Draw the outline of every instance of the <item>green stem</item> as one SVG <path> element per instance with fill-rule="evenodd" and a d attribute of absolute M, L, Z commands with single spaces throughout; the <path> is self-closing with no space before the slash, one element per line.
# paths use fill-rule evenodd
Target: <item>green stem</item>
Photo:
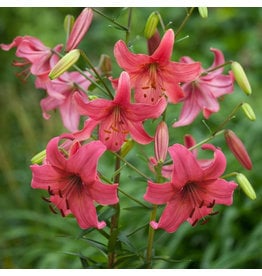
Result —
<path fill-rule="evenodd" d="M 136 172 L 143 177 L 148 180 L 152 180 L 142 172 L 139 170 L 137 168 L 127 161 L 117 153 L 115 152 L 111 152 L 116 156 L 122 161 L 129 167 L 135 171 Z"/>
<path fill-rule="evenodd" d="M 181 31 L 191 15 L 194 9 L 194 7 L 192 7 L 192 9 L 191 7 L 189 11 L 188 11 L 186 16 L 176 32 L 175 33 L 177 38 L 178 35 Z"/>
<path fill-rule="evenodd" d="M 222 64 L 212 68 L 208 70 L 207 70 L 200 75 L 200 76 L 204 76 L 208 75 L 208 73 L 212 72 L 218 69 L 226 66 L 227 65 L 231 64 L 232 62 L 233 61 L 228 61 Z"/>
<path fill-rule="evenodd" d="M 233 177 L 234 176 L 235 178 L 238 173 L 236 172 L 232 172 L 230 173 L 229 173 L 225 175 L 224 174 L 221 178 L 225 179 L 231 177 Z"/>
<path fill-rule="evenodd" d="M 137 203 L 141 206 L 147 209 L 151 209 L 152 208 L 144 204 L 140 201 L 128 194 L 121 189 L 119 187 L 118 190 L 120 192 L 133 201 Z"/>
<path fill-rule="evenodd" d="M 161 27 L 164 32 L 166 31 L 166 28 L 160 13 L 157 11 L 156 12 L 158 16 Z"/>
<path fill-rule="evenodd" d="M 217 134 L 215 133 L 218 132 L 222 129 L 223 129 L 226 124 L 233 118 L 234 118 L 235 115 L 239 109 L 240 109 L 243 104 L 243 102 L 240 103 L 236 106 L 235 107 L 232 111 L 222 123 L 217 127 L 216 131 L 213 132 L 213 134 Z"/>
<path fill-rule="evenodd" d="M 128 23 L 126 33 L 126 45 L 129 41 L 130 31 L 131 25 L 132 13 L 132 9 L 130 6 L 128 16 Z"/>
<path fill-rule="evenodd" d="M 146 260 L 145 265 L 146 263 L 146 268 L 152 268 L 152 259 L 153 247 L 155 230 L 150 226 L 149 225 L 148 234 L 148 239 L 146 256 Z M 158 163 L 155 167 L 156 175 L 156 181 L 157 183 L 161 183 L 163 179 L 162 172 L 162 168 L 163 164 L 162 163 Z M 155 221 L 156 219 L 157 213 L 157 209 L 158 207 L 155 203 L 153 206 L 153 209 L 150 215 L 150 221 Z"/>
<path fill-rule="evenodd" d="M 108 243 L 108 268 L 114 268 L 115 261 L 116 257 L 116 247 L 118 236 L 118 228 L 120 213 L 120 207 L 119 203 L 115 204 L 114 203 L 113 207 L 115 210 L 115 214 L 111 217 L 110 232 L 110 237 Z M 121 161 L 117 156 L 115 166 L 115 171 L 119 171 L 115 176 L 114 179 L 114 183 L 119 183 L 120 181 L 120 172 L 119 170 L 121 163 Z"/>
<path fill-rule="evenodd" d="M 152 268 L 152 257 L 153 245 L 155 230 L 150 226 L 149 225 L 148 236 L 147 250 L 146 255 L 146 260 L 145 265 L 146 263 L 146 268 Z M 156 219 L 157 209 L 157 205 L 153 205 L 153 209 L 150 216 L 150 221 L 155 221 Z"/>
<path fill-rule="evenodd" d="M 107 92 L 111 99 L 115 98 L 114 97 L 112 93 L 105 83 L 103 79 L 97 71 L 95 67 L 92 64 L 86 54 L 82 51 L 81 50 L 81 54 L 84 59 L 90 67 L 95 74 L 97 78 L 101 81 L 105 88 Z"/>
<path fill-rule="evenodd" d="M 93 9 L 93 11 L 102 16 L 114 24 L 121 29 L 127 32 L 128 30 L 128 28 L 120 24 L 110 17 L 102 13 L 102 12 L 95 8 L 91 8 Z"/>

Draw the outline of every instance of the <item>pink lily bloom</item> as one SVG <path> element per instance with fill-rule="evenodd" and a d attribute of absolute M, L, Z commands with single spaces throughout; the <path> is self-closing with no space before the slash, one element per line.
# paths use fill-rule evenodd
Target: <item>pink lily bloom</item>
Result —
<path fill-rule="evenodd" d="M 75 98 L 79 106 L 79 110 L 81 114 L 89 116 L 89 118 L 86 122 L 84 129 L 78 133 L 74 134 L 77 139 L 83 139 L 83 137 L 90 137 L 92 131 L 96 125 L 100 125 L 99 130 L 99 139 L 108 147 L 106 148 L 112 151 L 118 151 L 126 139 L 127 134 L 130 134 L 135 141 L 142 144 L 150 143 L 153 139 L 153 137 L 149 136 L 144 129 L 143 125 L 143 121 L 150 118 L 158 118 L 164 110 L 166 106 L 166 102 L 163 97 L 154 105 L 150 104 L 136 103 L 130 103 L 131 98 L 130 79 L 127 72 L 122 72 L 119 79 L 115 97 L 114 100 L 98 99 L 85 103 L 77 93 Z"/>
<path fill-rule="evenodd" d="M 85 8 L 80 14 L 77 18 L 70 33 L 68 40 L 66 44 L 66 51 L 68 52 L 71 50 L 76 48 L 79 44 L 84 36 L 88 30 L 92 21 L 93 17 L 93 12 L 91 8 Z"/>
<path fill-rule="evenodd" d="M 182 88 L 185 93 L 185 97 L 181 101 L 183 105 L 180 116 L 178 121 L 173 124 L 173 127 L 185 126 L 191 124 L 197 116 L 202 110 L 205 118 L 208 119 L 212 113 L 219 111 L 219 105 L 218 98 L 226 94 L 229 94 L 233 92 L 234 86 L 233 87 L 234 79 L 232 73 L 230 73 L 227 75 L 222 74 L 223 72 L 223 67 L 220 68 L 213 71 L 209 71 L 225 63 L 224 55 L 220 50 L 213 48 L 210 49 L 214 54 L 214 61 L 211 67 L 205 70 L 204 68 L 201 69 L 201 73 L 194 81 L 183 83 Z M 194 62 L 191 58 L 187 57 L 183 57 L 179 60 L 185 63 L 190 64 Z"/>
<path fill-rule="evenodd" d="M 66 158 L 64 151 L 58 149 L 58 144 L 61 137 L 55 137 L 48 143 L 45 163 L 42 165 L 32 165 L 31 168 L 33 176 L 31 186 L 36 189 L 43 189 L 48 191 L 50 198 L 46 200 L 56 207 L 50 207 L 55 213 L 57 208 L 61 213 L 63 217 L 72 213 L 75 217 L 80 227 L 84 229 L 92 227 L 100 229 L 106 226 L 104 221 L 99 222 L 97 216 L 96 210 L 94 202 L 104 205 L 116 204 L 118 202 L 117 191 L 118 184 L 107 185 L 102 183 L 99 178 L 97 172 L 97 164 L 99 159 L 107 148 L 99 141 L 91 142 L 82 146 L 77 142 L 73 142 Z"/>
<path fill-rule="evenodd" d="M 226 164 L 226 159 L 222 151 L 209 144 L 202 145 L 202 149 L 206 150 L 210 150 L 214 152 L 214 159 L 204 166 L 201 166 L 192 152 L 188 150 L 185 146 L 179 144 L 175 144 L 169 148 L 170 155 L 173 160 L 173 168 L 170 182 L 162 183 L 154 183 L 148 180 L 148 186 L 145 194 L 144 199 L 154 204 L 167 204 L 160 218 L 159 222 L 151 221 L 150 225 L 154 229 L 162 228 L 168 232 L 175 232 L 184 221 L 188 221 L 193 227 L 202 217 L 206 220 L 205 216 L 216 214 L 211 211 L 215 204 L 231 205 L 233 201 L 233 192 L 237 186 L 236 182 L 226 180 L 219 178 L 225 170 Z"/>
<path fill-rule="evenodd" d="M 184 137 L 184 143 L 185 147 L 189 149 L 194 146 L 195 146 L 196 142 L 192 135 L 186 134 Z M 212 159 L 198 159 L 198 153 L 197 149 L 195 149 L 191 150 L 192 153 L 201 167 L 208 165 L 211 161 L 212 163 Z M 172 175 L 173 168 L 173 164 L 169 165 L 164 165 L 161 172 L 164 177 L 168 179 L 170 179 Z M 149 167 L 152 172 L 155 172 L 154 167 L 158 164 L 157 160 L 158 159 L 154 157 L 150 157 L 149 160 Z"/>
<path fill-rule="evenodd" d="M 81 93 L 83 98 L 88 99 L 85 93 L 80 91 L 75 85 L 76 83 L 83 88 L 87 90 L 90 84 L 90 81 L 86 79 L 83 75 L 78 72 L 66 72 L 58 78 L 54 80 L 49 79 L 44 82 L 37 82 L 36 85 L 38 88 L 42 88 L 46 89 L 48 96 L 41 100 L 40 104 L 43 112 L 43 116 L 46 120 L 50 118 L 50 114 L 47 113 L 51 110 L 59 109 L 61 116 L 63 124 L 69 131 L 73 132 L 77 131 L 80 119 L 80 115 L 78 111 L 77 105 L 75 101 L 73 96 L 75 92 Z M 88 75 L 91 75 L 87 72 L 84 72 Z M 36 79 L 40 80 L 40 78 Z"/>
<path fill-rule="evenodd" d="M 172 29 L 168 29 L 164 35 L 159 45 L 152 55 L 130 53 L 124 41 L 118 41 L 115 45 L 114 50 L 114 54 L 119 66 L 129 73 L 132 87 L 135 89 L 135 100 L 138 102 L 155 104 L 163 95 L 166 95 L 169 101 L 173 103 L 176 103 L 185 96 L 180 86 L 180 82 L 186 82 L 193 81 L 200 73 L 200 63 L 196 62 L 191 64 L 170 61 L 172 54 L 175 34 Z"/>
<path fill-rule="evenodd" d="M 1 49 L 7 51 L 15 47 L 17 48 L 16 52 L 16 56 L 22 59 L 21 61 L 15 61 L 13 64 L 14 66 L 21 67 L 27 66 L 25 70 L 20 74 L 25 76 L 25 80 L 29 75 L 30 73 L 36 76 L 40 76 L 47 75 L 50 71 L 50 60 L 54 57 L 58 57 L 53 53 L 52 49 L 46 46 L 38 39 L 34 37 L 30 36 L 17 36 L 11 44 L 0 44 Z M 62 48 L 62 45 L 57 45 L 54 49 L 55 51 L 60 52 Z"/>

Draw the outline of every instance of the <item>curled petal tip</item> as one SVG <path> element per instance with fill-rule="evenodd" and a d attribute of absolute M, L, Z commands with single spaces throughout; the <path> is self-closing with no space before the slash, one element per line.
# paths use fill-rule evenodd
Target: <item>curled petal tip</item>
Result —
<path fill-rule="evenodd" d="M 151 221 L 150 224 L 151 227 L 156 230 L 157 228 L 158 230 L 158 223 L 154 221 Z"/>

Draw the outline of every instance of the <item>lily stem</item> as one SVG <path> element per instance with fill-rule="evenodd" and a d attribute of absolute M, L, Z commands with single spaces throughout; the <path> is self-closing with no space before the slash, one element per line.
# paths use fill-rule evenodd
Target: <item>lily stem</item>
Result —
<path fill-rule="evenodd" d="M 153 246 L 155 230 L 150 226 L 149 225 L 148 236 L 147 250 L 146 255 L 146 268 L 150 269 L 151 267 L 152 269 L 152 256 Z M 153 205 L 153 209 L 150 216 L 150 221 L 155 221 L 156 219 L 157 209 L 157 205 Z"/>
<path fill-rule="evenodd" d="M 175 33 L 177 38 L 178 35 L 181 31 L 185 25 L 192 13 L 194 9 L 194 7 L 191 7 L 187 13 L 186 16 L 176 32 Z"/>
<path fill-rule="evenodd" d="M 153 247 L 155 231 L 151 226 L 149 226 L 148 233 L 148 239 L 146 256 L 146 260 L 145 264 L 148 269 L 152 268 L 152 263 Z M 155 167 L 156 175 L 156 181 L 157 183 L 161 183 L 163 179 L 162 172 L 162 163 L 158 163 Z M 158 205 L 154 204 L 153 207 L 153 209 L 150 216 L 150 222 L 156 220 L 157 212 Z"/>
<path fill-rule="evenodd" d="M 116 258 L 116 248 L 118 236 L 118 228 L 120 213 L 120 207 L 119 203 L 115 204 L 114 203 L 113 207 L 115 210 L 115 214 L 111 217 L 110 232 L 110 236 L 108 244 L 108 268 L 114 268 L 114 266 Z M 116 157 L 115 167 L 115 171 L 118 171 L 114 178 L 114 183 L 119 183 L 120 179 L 120 170 L 121 162 L 120 158 Z"/>

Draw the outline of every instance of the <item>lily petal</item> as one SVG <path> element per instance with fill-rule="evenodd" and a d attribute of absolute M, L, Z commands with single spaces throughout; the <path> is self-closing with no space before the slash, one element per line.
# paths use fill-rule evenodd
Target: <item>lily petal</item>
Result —
<path fill-rule="evenodd" d="M 70 162 L 68 162 L 67 166 L 68 170 L 78 175 L 80 175 L 84 185 L 87 183 L 93 182 L 93 181 L 96 177 L 96 171 L 98 160 L 105 151 L 106 149 L 105 145 L 100 141 L 94 141 L 89 143 L 82 146 L 75 154 L 70 157 Z"/>
<path fill-rule="evenodd" d="M 156 183 L 149 181 L 148 180 L 148 184 L 146 192 L 144 196 L 144 199 L 149 202 L 155 204 L 165 204 L 171 199 L 173 195 L 174 189 L 171 183 L 168 182 L 164 183 Z"/>
<path fill-rule="evenodd" d="M 104 184 L 99 181 L 96 181 L 94 185 L 92 185 L 92 189 L 90 191 L 92 198 L 98 203 L 102 205 L 110 205 L 118 203 L 119 199 L 118 200 L 117 192 L 118 184 L 114 184 L 108 185 L 110 184 Z"/>
<path fill-rule="evenodd" d="M 145 64 L 149 63 L 149 58 L 147 55 L 143 54 L 135 54 L 130 52 L 127 47 L 124 41 L 120 40 L 115 44 L 114 49 L 114 55 L 120 67 L 127 71 L 129 73 L 135 72 L 139 70 L 139 66 Z"/>
<path fill-rule="evenodd" d="M 171 233 L 176 231 L 183 222 L 186 221 L 190 214 L 192 210 L 192 208 L 187 202 L 183 201 L 183 199 L 178 196 L 175 200 L 170 201 L 165 208 L 157 225 L 157 228 L 162 228 L 166 231 Z"/>
<path fill-rule="evenodd" d="M 104 221 L 100 222 L 98 220 L 96 212 L 96 209 L 93 203 L 93 201 L 85 190 L 81 194 L 77 193 L 71 193 L 71 195 L 68 199 L 69 205 L 72 212 L 76 218 L 79 225 L 82 229 L 86 229 L 91 227 L 95 227 L 99 229 L 103 228 L 107 225 Z"/>
<path fill-rule="evenodd" d="M 158 47 L 151 56 L 150 61 L 151 59 L 151 62 L 157 61 L 158 62 L 162 65 L 164 66 L 165 64 L 169 63 L 170 59 L 172 54 L 175 36 L 173 31 L 174 30 L 170 29 L 166 31 Z"/>
<path fill-rule="evenodd" d="M 173 183 L 175 188 L 179 190 L 180 189 L 182 188 L 187 184 L 185 183 L 197 181 L 203 178 L 203 173 L 192 152 L 190 152 L 187 148 L 182 145 L 178 144 L 174 144 L 173 146 L 169 147 L 169 153 L 174 163 L 172 179 L 172 183 Z"/>
<path fill-rule="evenodd" d="M 204 169 L 203 167 L 204 178 L 207 179 L 215 179 L 222 175 L 224 173 L 226 166 L 226 160 L 225 156 L 222 152 L 222 151 L 218 149 L 214 146 L 211 144 L 204 144 L 202 147 L 202 149 L 206 150 L 210 150 L 214 152 L 214 157 L 208 165 Z"/>

